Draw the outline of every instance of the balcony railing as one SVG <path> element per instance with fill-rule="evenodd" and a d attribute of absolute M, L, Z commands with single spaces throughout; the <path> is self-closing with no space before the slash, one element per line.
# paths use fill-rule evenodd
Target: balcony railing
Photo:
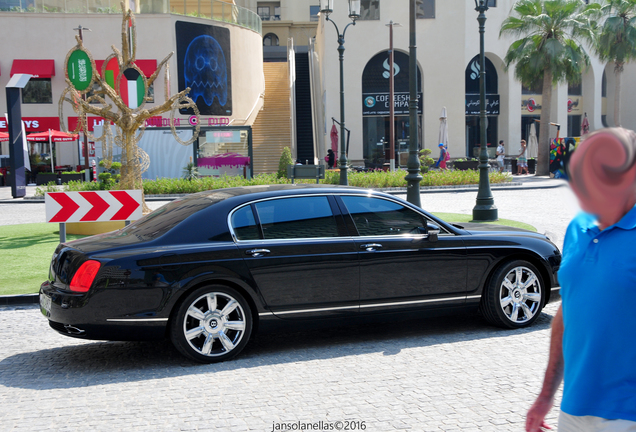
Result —
<path fill-rule="evenodd" d="M 169 13 L 210 19 L 216 21 L 235 24 L 255 31 L 262 35 L 262 23 L 260 17 L 254 12 L 248 9 L 217 0 L 135 0 L 135 13 L 140 14 L 165 14 Z M 90 14 L 121 14 L 120 0 L 0 0 L 0 12 L 37 13 Z"/>

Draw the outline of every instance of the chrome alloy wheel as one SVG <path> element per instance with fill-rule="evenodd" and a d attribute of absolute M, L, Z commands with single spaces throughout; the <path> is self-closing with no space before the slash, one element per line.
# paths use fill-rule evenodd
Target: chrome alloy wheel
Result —
<path fill-rule="evenodd" d="M 530 320 L 540 311 L 542 298 L 541 288 L 541 283 L 534 271 L 524 266 L 518 266 L 511 269 L 502 280 L 499 292 L 500 296 L 500 306 L 505 316 L 512 322 L 516 324 L 522 324 Z"/>
<path fill-rule="evenodd" d="M 203 356 L 214 357 L 226 355 L 235 349 L 244 337 L 246 329 L 246 315 L 244 309 L 236 299 L 226 293 L 220 292 L 208 292 L 195 299 L 186 310 L 183 322 L 183 333 L 188 344 L 194 351 Z"/>

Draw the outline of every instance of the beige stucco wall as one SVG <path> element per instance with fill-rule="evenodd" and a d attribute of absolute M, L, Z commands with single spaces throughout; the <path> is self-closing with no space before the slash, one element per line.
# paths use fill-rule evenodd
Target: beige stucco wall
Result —
<path fill-rule="evenodd" d="M 422 72 L 423 86 L 423 147 L 436 151 L 440 112 L 444 105 L 448 109 L 449 149 L 453 157 L 466 156 L 465 76 L 465 71 L 470 61 L 480 50 L 478 15 L 472 2 L 437 1 L 435 19 L 417 19 L 417 60 Z M 359 21 L 347 30 L 345 41 L 344 68 L 345 74 L 345 118 L 347 128 L 351 129 L 351 146 L 349 156 L 354 164 L 361 162 L 363 154 L 362 144 L 363 128 L 361 88 L 362 71 L 370 58 L 389 47 L 387 23 L 392 20 L 403 25 L 394 29 L 394 48 L 408 54 L 409 36 L 408 21 L 408 0 L 380 1 L 380 19 L 373 21 Z M 485 52 L 497 70 L 500 101 L 497 138 L 505 140 L 509 154 L 516 152 L 521 135 L 521 83 L 514 77 L 514 65 L 506 71 L 503 59 L 514 38 L 498 36 L 501 24 L 510 12 L 515 0 L 497 0 L 497 6 L 486 11 Z M 330 117 L 339 118 L 340 112 L 338 45 L 333 25 L 321 18 L 316 35 L 316 51 L 321 59 L 323 89 L 326 93 L 325 116 L 328 122 L 323 142 L 326 149 L 330 144 L 329 131 L 331 126 Z M 601 84 L 603 66 L 588 48 L 591 66 L 583 76 L 582 114 L 587 112 L 592 130 L 602 127 L 601 118 L 602 103 Z M 632 109 L 636 98 L 636 65 L 626 65 L 623 77 L 622 108 L 622 125 L 636 130 L 636 110 Z M 567 83 L 561 83 L 553 91 L 552 122 L 561 124 L 561 137 L 567 134 L 568 113 L 567 106 L 568 100 Z M 337 3 L 331 16 L 341 30 L 349 23 L 346 5 Z M 609 124 L 613 124 L 613 75 L 609 69 L 608 76 L 607 111 Z M 550 127 L 551 136 L 556 136 L 556 127 Z"/>

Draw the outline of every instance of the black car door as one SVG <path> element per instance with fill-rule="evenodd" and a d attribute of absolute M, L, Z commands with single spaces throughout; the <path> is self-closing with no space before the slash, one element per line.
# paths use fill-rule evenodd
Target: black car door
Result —
<path fill-rule="evenodd" d="M 466 249 L 462 240 L 453 234 L 443 231 L 438 235 L 429 236 L 423 228 L 427 226 L 427 220 L 424 215 L 398 202 L 385 198 L 369 196 L 343 195 L 341 199 L 359 234 L 354 240 L 360 257 L 360 282 L 361 312 L 399 310 L 435 306 L 449 306 L 463 304 L 465 300 L 467 276 Z"/>
<path fill-rule="evenodd" d="M 356 246 L 346 230 L 334 198 L 326 195 L 269 199 L 255 202 L 235 210 L 231 217 L 231 224 L 238 246 L 267 307 L 277 316 L 288 319 L 300 319 L 321 316 L 339 316 L 359 312 L 359 272 Z"/>

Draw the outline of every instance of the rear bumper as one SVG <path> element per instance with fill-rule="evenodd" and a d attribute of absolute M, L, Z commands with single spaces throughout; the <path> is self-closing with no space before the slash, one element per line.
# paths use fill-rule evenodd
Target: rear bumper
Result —
<path fill-rule="evenodd" d="M 153 340 L 162 339 L 165 335 L 168 322 L 168 318 L 162 318 L 143 316 L 137 316 L 122 318 L 110 318 L 101 316 L 103 312 L 91 307 L 88 294 L 82 294 L 63 292 L 57 289 L 47 281 L 40 286 L 40 309 L 42 313 L 49 321 L 50 326 L 59 333 L 71 337 L 95 340 L 119 340 L 123 341 L 136 340 Z"/>

